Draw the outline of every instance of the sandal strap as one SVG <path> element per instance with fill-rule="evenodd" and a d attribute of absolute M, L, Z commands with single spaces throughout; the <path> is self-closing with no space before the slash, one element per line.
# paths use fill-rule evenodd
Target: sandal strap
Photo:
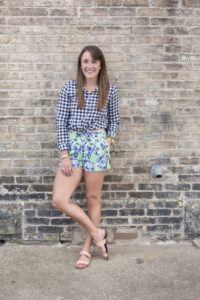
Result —
<path fill-rule="evenodd" d="M 86 251 L 85 252 L 84 250 L 80 252 L 80 255 L 84 255 L 88 257 L 90 259 L 91 259 L 91 255 Z"/>
<path fill-rule="evenodd" d="M 89 262 L 85 262 L 85 261 L 78 260 L 76 264 L 76 265 L 80 264 L 89 265 Z"/>
<path fill-rule="evenodd" d="M 105 243 L 106 245 L 106 238 L 102 240 L 98 242 L 97 243 L 98 248 L 99 247 L 104 245 Z"/>

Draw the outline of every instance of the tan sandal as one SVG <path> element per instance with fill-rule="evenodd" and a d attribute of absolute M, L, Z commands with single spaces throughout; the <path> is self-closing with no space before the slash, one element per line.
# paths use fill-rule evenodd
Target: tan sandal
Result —
<path fill-rule="evenodd" d="M 91 247 L 91 254 L 86 251 L 82 250 L 79 255 L 80 257 L 80 255 L 84 255 L 89 258 L 89 262 L 84 261 L 82 260 L 78 260 L 75 266 L 76 269 L 84 269 L 88 267 L 90 263 L 91 257 L 91 255 L 93 250 Z M 86 265 L 85 266 L 80 268 L 76 265 L 81 265 L 80 264 Z"/>
<path fill-rule="evenodd" d="M 95 244 L 99 247 L 100 247 L 104 245 L 106 250 L 106 252 L 102 252 L 100 248 L 100 250 L 104 259 L 107 260 L 108 260 L 108 252 L 107 241 L 107 237 L 108 233 L 106 229 L 105 230 L 105 235 L 103 240 L 102 238 L 101 231 L 99 228 L 99 233 L 100 241 Z"/>

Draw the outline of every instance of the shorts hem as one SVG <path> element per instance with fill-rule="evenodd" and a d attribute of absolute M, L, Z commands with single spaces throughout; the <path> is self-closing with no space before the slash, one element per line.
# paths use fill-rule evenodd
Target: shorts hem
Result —
<path fill-rule="evenodd" d="M 83 170 L 90 172 L 94 172 L 107 171 L 111 169 L 111 167 L 98 170 L 88 170 L 83 167 Z"/>

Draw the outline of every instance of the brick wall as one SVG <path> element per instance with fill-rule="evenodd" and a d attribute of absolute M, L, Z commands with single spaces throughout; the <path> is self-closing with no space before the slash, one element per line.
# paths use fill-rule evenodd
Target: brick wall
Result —
<path fill-rule="evenodd" d="M 102 194 L 102 223 L 114 232 L 123 233 L 135 233 L 138 238 L 173 239 L 196 236 L 200 234 L 199 208 L 200 188 L 200 169 L 199 165 L 200 127 L 199 107 L 200 85 L 200 0 L 193 0 L 45 0 L 0 0 L 0 73 L 1 85 L 0 132 L 1 136 L 0 151 L 0 239 L 15 239 L 27 241 L 40 240 L 55 241 L 63 237 L 71 242 L 74 233 L 80 229 L 73 221 L 51 206 L 51 198 L 52 184 L 59 157 L 57 150 L 55 120 L 58 94 L 63 83 L 75 77 L 77 56 L 84 44 L 97 44 L 105 54 L 108 65 L 110 80 L 119 89 L 121 121 L 119 134 L 112 152 L 112 171 L 106 176 Z M 158 180 L 150 176 L 151 166 L 157 163 L 162 164 L 164 176 Z M 84 197 L 84 187 L 82 183 L 74 195 L 74 200 L 86 209 Z"/>

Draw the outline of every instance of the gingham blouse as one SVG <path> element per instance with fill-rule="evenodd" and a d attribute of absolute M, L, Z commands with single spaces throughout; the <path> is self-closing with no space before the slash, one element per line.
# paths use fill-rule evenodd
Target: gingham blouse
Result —
<path fill-rule="evenodd" d="M 107 101 L 103 109 L 99 111 L 96 108 L 98 100 L 98 88 L 96 88 L 89 94 L 85 87 L 83 90 L 85 101 L 85 107 L 81 109 L 77 108 L 76 89 L 76 80 L 72 80 L 63 85 L 59 97 L 57 114 L 56 125 L 57 129 L 58 147 L 60 151 L 64 150 L 69 148 L 69 140 L 68 135 L 69 131 L 79 131 L 89 133 L 91 130 L 105 128 L 106 130 L 107 136 L 115 137 L 117 133 L 120 120 L 119 114 L 118 101 L 118 94 L 116 88 L 111 83 L 109 87 L 109 92 Z"/>

